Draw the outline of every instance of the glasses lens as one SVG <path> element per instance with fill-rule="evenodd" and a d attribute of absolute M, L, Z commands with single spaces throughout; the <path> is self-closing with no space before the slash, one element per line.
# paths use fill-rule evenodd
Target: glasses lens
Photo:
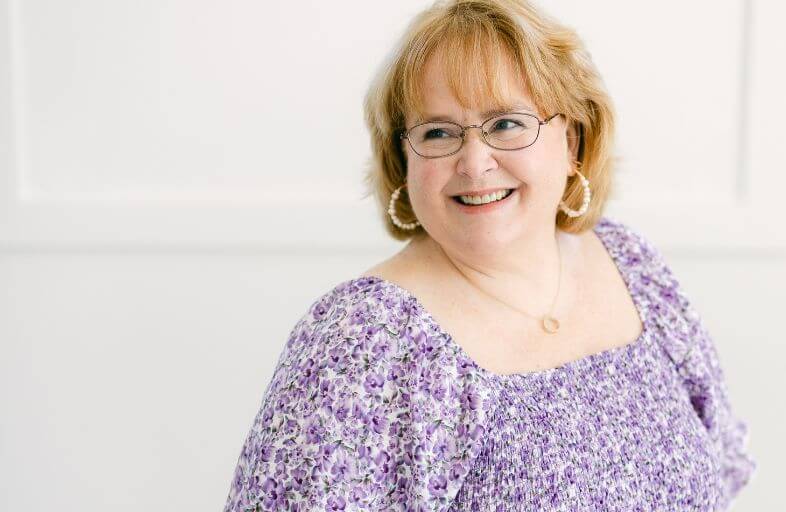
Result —
<path fill-rule="evenodd" d="M 409 139 L 415 151 L 422 156 L 431 157 L 443 156 L 451 153 L 457 150 L 461 145 L 461 127 L 455 124 L 446 122 L 435 122 L 422 124 L 412 128 L 409 134 Z"/>
<path fill-rule="evenodd" d="M 534 143 L 538 135 L 539 129 L 539 123 L 537 118 L 531 115 L 518 113 L 507 113 L 489 120 L 483 125 L 483 131 L 487 133 L 486 137 L 490 145 L 500 149 L 517 149 L 529 146 Z"/>

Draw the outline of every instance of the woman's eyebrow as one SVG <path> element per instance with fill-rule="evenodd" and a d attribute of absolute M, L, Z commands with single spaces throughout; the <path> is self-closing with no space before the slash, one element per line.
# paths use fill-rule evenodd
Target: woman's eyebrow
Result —
<path fill-rule="evenodd" d="M 481 113 L 481 118 L 486 119 L 504 113 L 518 111 L 528 111 L 532 113 L 536 112 L 532 107 L 523 103 L 495 108 Z M 419 118 L 415 123 L 448 121 L 457 122 L 451 116 L 443 115 L 439 115 L 425 114 L 423 118 Z"/>

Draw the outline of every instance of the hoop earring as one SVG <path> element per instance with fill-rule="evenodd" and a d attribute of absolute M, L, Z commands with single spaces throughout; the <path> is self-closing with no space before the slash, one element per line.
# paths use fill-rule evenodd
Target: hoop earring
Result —
<path fill-rule="evenodd" d="M 589 180 L 584 177 L 579 171 L 577 167 L 575 172 L 579 175 L 583 188 L 583 201 L 579 210 L 573 210 L 569 208 L 565 202 L 562 199 L 559 204 L 559 208 L 563 210 L 569 217 L 578 217 L 586 213 L 591 199 L 591 193 L 589 185 Z"/>
<path fill-rule="evenodd" d="M 392 193 L 388 209 L 388 214 L 392 220 L 395 225 L 401 229 L 408 230 L 412 230 L 421 224 L 417 220 L 411 223 L 404 223 L 396 216 L 395 211 L 395 204 L 399 197 L 402 188 L 406 186 L 406 183 L 400 186 Z"/>

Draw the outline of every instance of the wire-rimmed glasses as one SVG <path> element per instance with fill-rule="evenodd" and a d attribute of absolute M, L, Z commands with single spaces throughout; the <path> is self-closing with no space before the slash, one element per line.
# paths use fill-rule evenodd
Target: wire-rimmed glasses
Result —
<path fill-rule="evenodd" d="M 466 133 L 469 128 L 480 128 L 484 142 L 493 148 L 508 151 L 523 149 L 534 144 L 539 135 L 540 127 L 561 113 L 555 114 L 544 120 L 540 120 L 536 115 L 522 112 L 510 112 L 496 115 L 479 125 L 469 125 L 465 126 L 449 121 L 433 121 L 421 123 L 406 130 L 400 134 L 400 139 L 407 139 L 413 151 L 424 158 L 438 158 L 452 155 L 459 151 L 463 145 Z"/>

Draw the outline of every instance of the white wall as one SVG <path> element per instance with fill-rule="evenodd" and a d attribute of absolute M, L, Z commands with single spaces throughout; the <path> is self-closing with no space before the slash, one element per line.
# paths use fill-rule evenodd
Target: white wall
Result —
<path fill-rule="evenodd" d="M 0 510 L 216 510 L 222 508 L 239 451 L 290 328 L 316 297 L 395 251 L 400 245 L 385 238 L 370 199 L 361 200 L 361 172 L 369 153 L 360 104 L 369 79 L 411 16 L 430 3 L 416 0 L 323 2 L 207 1 L 0 0 L 0 482 Z M 779 489 L 780 463 L 786 454 L 780 433 L 783 417 L 784 334 L 779 324 L 786 282 L 786 231 L 780 225 L 781 194 L 786 187 L 783 141 L 786 36 L 780 25 L 786 14 L 783 3 L 745 0 L 635 2 L 556 0 L 540 3 L 581 33 L 618 105 L 622 162 L 619 192 L 608 212 L 641 230 L 660 246 L 716 338 L 736 409 L 751 424 L 751 449 L 761 468 L 733 510 L 774 510 L 786 506 Z M 311 149 L 281 137 L 307 120 L 322 134 Z"/>

